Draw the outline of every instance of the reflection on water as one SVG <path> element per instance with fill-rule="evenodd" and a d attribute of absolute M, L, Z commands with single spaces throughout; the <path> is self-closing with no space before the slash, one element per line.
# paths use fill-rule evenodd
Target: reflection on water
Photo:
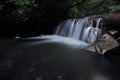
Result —
<path fill-rule="evenodd" d="M 79 41 L 69 38 L 62 37 L 54 35 L 49 35 L 47 36 L 41 36 L 37 37 L 25 38 L 16 39 L 16 41 L 8 42 L 4 41 L 1 43 L 0 44 L 0 53 L 5 55 L 6 56 L 2 56 L 3 61 L 5 61 L 10 60 L 12 64 L 8 71 L 8 72 L 4 70 L 0 69 L 3 72 L 0 72 L 0 75 L 2 75 L 2 77 L 0 77 L 1 80 L 40 80 L 38 79 L 47 80 L 120 80 L 120 56 L 102 56 L 98 54 L 82 50 L 81 48 L 84 48 L 87 44 L 80 41 Z M 5 65 L 9 63 L 7 62 L 0 62 L 1 63 L 0 65 Z M 10 45 L 13 44 L 15 45 Z M 5 78 L 7 77 L 8 79 Z M 7 55 L 7 59 L 6 57 Z M 4 71 L 4 75 L 3 73 Z"/>
<path fill-rule="evenodd" d="M 93 75 L 91 80 L 109 80 L 111 79 L 107 79 L 109 78 L 105 76 L 100 74 L 96 74 L 94 75 Z"/>

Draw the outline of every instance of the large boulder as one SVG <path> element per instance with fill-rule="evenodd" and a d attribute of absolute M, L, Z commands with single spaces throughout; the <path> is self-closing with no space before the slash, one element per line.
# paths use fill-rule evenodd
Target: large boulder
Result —
<path fill-rule="evenodd" d="M 89 46 L 85 47 L 85 51 L 86 50 L 98 53 L 103 55 L 103 53 L 104 55 L 107 51 L 119 46 L 119 44 L 117 40 L 112 37 L 112 36 L 108 34 L 104 34 L 101 38 L 90 44 Z"/>

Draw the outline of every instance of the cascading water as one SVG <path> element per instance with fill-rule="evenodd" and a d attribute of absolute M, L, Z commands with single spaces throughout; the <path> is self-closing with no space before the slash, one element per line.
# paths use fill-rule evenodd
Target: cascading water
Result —
<path fill-rule="evenodd" d="M 39 40 L 40 38 L 41 42 L 42 43 L 52 43 L 61 45 L 65 45 L 69 46 L 73 48 L 78 48 L 82 49 L 86 47 L 89 44 L 93 42 L 99 37 L 101 36 L 101 25 L 100 27 L 101 23 L 100 25 L 102 19 L 100 18 L 87 17 L 83 19 L 69 19 L 62 23 L 57 27 L 57 31 L 56 31 L 55 35 L 42 35 L 37 37 L 33 37 L 27 38 L 28 40 L 32 39 L 36 39 L 34 40 L 38 39 Z M 19 39 L 17 36 L 16 39 Z"/>
<path fill-rule="evenodd" d="M 89 44 L 90 43 L 94 42 L 97 38 L 101 36 L 101 32 L 102 34 L 100 27 L 101 29 L 100 23 L 102 19 L 100 18 L 96 18 L 92 19 L 89 17 L 87 17 L 83 19 L 69 19 L 63 23 L 60 24 L 57 29 L 56 34 L 61 36 L 70 37 L 75 39 L 80 40 Z"/>

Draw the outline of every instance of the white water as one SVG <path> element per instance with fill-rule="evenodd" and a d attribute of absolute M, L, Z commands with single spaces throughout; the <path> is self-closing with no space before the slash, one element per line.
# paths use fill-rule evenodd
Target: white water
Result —
<path fill-rule="evenodd" d="M 96 25 L 94 27 L 93 24 L 92 20 L 90 20 L 87 16 L 86 18 L 77 20 L 78 19 L 70 19 L 64 22 L 59 25 L 57 31 L 55 35 L 42 35 L 37 37 L 33 37 L 25 38 L 25 40 L 35 40 L 33 39 L 37 40 L 35 39 L 41 40 L 40 43 L 51 43 L 62 44 L 72 46 L 74 48 L 83 48 L 85 47 L 90 43 L 94 42 L 97 38 L 97 37 L 101 36 L 100 22 L 101 20 L 100 18 L 96 19 L 95 20 Z M 19 37 L 14 38 L 17 39 L 19 39 Z M 24 41 L 24 38 L 23 39 Z"/>
<path fill-rule="evenodd" d="M 39 42 L 38 40 L 37 45 L 39 43 L 48 43 L 59 44 L 63 45 L 61 44 L 72 47 L 73 48 L 81 48 L 81 49 L 87 46 L 88 45 L 84 42 L 70 38 L 61 36 L 53 35 L 42 35 L 44 36 L 32 37 L 31 37 L 23 39 L 24 40 L 35 40 L 33 39 L 37 40 L 38 39 L 39 40 L 43 40 Z M 34 44 L 35 44 L 35 43 L 34 42 Z"/>
<path fill-rule="evenodd" d="M 101 36 L 101 32 L 102 33 L 100 28 L 101 28 L 100 24 L 101 20 L 101 18 L 95 18 L 94 21 L 88 17 L 87 17 L 83 19 L 69 19 L 66 21 L 60 24 L 57 29 L 56 34 L 62 36 L 73 38 L 77 40 L 80 40 L 89 44 L 90 43 L 94 42 L 97 38 Z"/>

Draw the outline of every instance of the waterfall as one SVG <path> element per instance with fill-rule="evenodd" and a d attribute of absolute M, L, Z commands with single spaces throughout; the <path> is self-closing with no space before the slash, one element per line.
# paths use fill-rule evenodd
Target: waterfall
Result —
<path fill-rule="evenodd" d="M 67 37 L 73 38 L 77 40 L 80 40 L 89 44 L 90 43 L 94 42 L 97 38 L 101 36 L 102 33 L 101 28 L 101 24 L 100 24 L 102 20 L 101 18 L 96 18 L 92 19 L 91 17 L 85 17 L 87 18 L 79 19 L 69 19 L 59 25 L 58 25 L 56 33 L 57 35 Z"/>

